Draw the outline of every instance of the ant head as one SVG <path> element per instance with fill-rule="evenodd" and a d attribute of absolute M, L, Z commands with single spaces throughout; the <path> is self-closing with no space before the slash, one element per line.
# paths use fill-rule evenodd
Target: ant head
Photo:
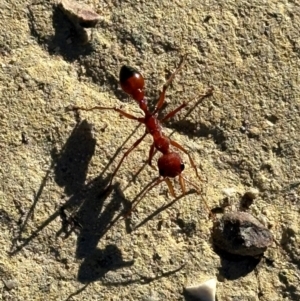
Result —
<path fill-rule="evenodd" d="M 158 160 L 158 167 L 160 176 L 165 177 L 169 177 L 173 178 L 181 174 L 185 167 L 179 154 L 174 152 L 170 152 L 172 153 L 165 154 L 161 156 Z"/>
<path fill-rule="evenodd" d="M 144 99 L 144 90 L 143 92 L 144 86 L 144 79 L 142 75 L 135 69 L 131 67 L 123 65 L 121 69 L 119 78 L 120 80 L 120 84 L 124 92 L 125 92 L 133 97 L 133 99 L 139 102 L 143 99 Z"/>

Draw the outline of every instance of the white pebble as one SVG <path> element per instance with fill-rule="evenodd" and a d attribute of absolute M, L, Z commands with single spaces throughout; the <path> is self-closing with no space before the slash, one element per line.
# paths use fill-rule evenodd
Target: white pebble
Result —
<path fill-rule="evenodd" d="M 216 279 L 211 279 L 207 281 L 202 283 L 199 285 L 187 287 L 185 289 L 188 294 L 193 297 L 197 300 L 202 301 L 215 301 L 216 287 L 217 282 Z"/>
<path fill-rule="evenodd" d="M 234 188 L 224 188 L 222 191 L 227 197 L 231 197 L 232 196 L 236 193 L 236 189 Z"/>

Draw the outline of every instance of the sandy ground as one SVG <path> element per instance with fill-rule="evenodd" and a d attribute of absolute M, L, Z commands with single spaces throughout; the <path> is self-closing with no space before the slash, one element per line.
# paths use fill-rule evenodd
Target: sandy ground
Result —
<path fill-rule="evenodd" d="M 0 35 L 0 83 L 1 95 L 0 118 L 1 173 L 0 234 L 0 300 L 191 300 L 183 295 L 183 287 L 212 278 L 218 279 L 217 294 L 218 301 L 255 301 L 300 300 L 300 238 L 299 221 L 300 153 L 300 7 L 298 1 L 206 1 L 187 0 L 179 1 L 90 1 L 90 5 L 101 15 L 101 21 L 93 31 L 91 42 L 84 46 L 78 45 L 72 25 L 52 1 L 2 1 L 0 7 L 2 28 Z M 164 114 L 188 100 L 190 107 L 165 124 L 165 131 L 189 151 L 206 181 L 200 183 L 184 154 L 186 165 L 184 175 L 203 189 L 203 196 L 211 208 L 218 207 L 226 197 L 224 190 L 229 192 L 230 210 L 237 210 L 242 195 L 254 187 L 261 192 L 248 211 L 260 219 L 273 233 L 275 240 L 261 261 L 247 259 L 238 261 L 216 255 L 211 246 L 211 221 L 202 199 L 197 193 L 192 192 L 168 206 L 172 199 L 164 183 L 149 191 L 132 216 L 130 223 L 119 217 L 123 207 L 138 196 L 141 190 L 157 176 L 157 171 L 146 164 L 151 140 L 150 136 L 128 157 L 114 180 L 111 193 L 105 193 L 104 188 L 123 153 L 144 131 L 143 127 L 110 111 L 81 112 L 79 117 L 64 109 L 71 104 L 88 106 L 99 105 L 123 107 L 127 112 L 141 116 L 138 106 L 121 91 L 117 81 L 121 65 L 127 64 L 139 69 L 145 77 L 149 105 L 153 107 L 163 83 L 178 64 L 183 53 L 188 55 L 185 66 L 168 91 Z M 196 102 L 209 85 L 215 87 L 214 95 L 201 103 Z M 175 186 L 179 195 L 179 183 L 175 181 Z"/>

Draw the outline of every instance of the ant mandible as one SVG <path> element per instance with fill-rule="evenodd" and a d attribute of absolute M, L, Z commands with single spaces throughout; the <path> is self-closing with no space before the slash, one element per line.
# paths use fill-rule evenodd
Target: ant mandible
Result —
<path fill-rule="evenodd" d="M 169 178 L 179 177 L 179 181 L 183 194 L 186 194 L 185 181 L 187 181 L 198 190 L 195 185 L 182 176 L 182 172 L 185 166 L 179 154 L 171 149 L 170 146 L 178 149 L 188 155 L 191 166 L 193 167 L 198 178 L 201 179 L 198 173 L 197 168 L 192 158 L 186 149 L 178 143 L 164 135 L 161 124 L 174 116 L 189 104 L 184 102 L 178 107 L 159 120 L 157 114 L 164 104 L 166 91 L 177 73 L 182 69 L 186 56 L 185 54 L 182 58 L 178 67 L 164 84 L 154 111 L 149 111 L 144 92 L 144 79 L 140 72 L 133 68 L 125 65 L 121 67 L 119 79 L 122 90 L 133 98 L 139 105 L 144 114 L 141 118 L 134 116 L 116 107 L 109 107 L 95 106 L 91 108 L 78 107 L 76 106 L 72 107 L 73 110 L 82 110 L 86 111 L 99 110 L 112 110 L 129 119 L 135 120 L 145 125 L 145 132 L 124 154 L 112 175 L 109 183 L 107 187 L 110 187 L 115 176 L 125 158 L 140 144 L 148 133 L 153 137 L 153 142 L 150 148 L 148 161 L 148 165 L 152 166 L 152 160 L 156 149 L 163 154 L 158 160 L 159 177 L 144 191 L 143 195 L 163 181 L 165 181 L 169 189 L 171 195 L 175 198 L 175 192 L 172 184 Z M 211 87 L 205 94 L 201 95 L 200 100 L 212 95 L 213 90 Z M 141 197 L 130 211 L 133 210 L 142 198 Z"/>

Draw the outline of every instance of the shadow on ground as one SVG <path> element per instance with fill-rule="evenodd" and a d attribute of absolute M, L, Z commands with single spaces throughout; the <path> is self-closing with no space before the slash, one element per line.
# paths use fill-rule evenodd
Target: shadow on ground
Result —
<path fill-rule="evenodd" d="M 118 220 L 122 215 L 121 202 L 127 203 L 116 192 L 117 184 L 112 186 L 111 189 L 106 189 L 109 180 L 100 176 L 86 184 L 86 179 L 89 163 L 94 153 L 96 142 L 92 134 L 90 125 L 85 120 L 78 122 L 64 146 L 60 152 L 54 149 L 52 152 L 52 163 L 41 183 L 39 191 L 35 195 L 34 201 L 27 213 L 23 213 L 20 219 L 19 228 L 13 240 L 10 255 L 15 255 L 25 247 L 29 245 L 32 240 L 38 237 L 39 233 L 48 225 L 57 218 L 60 217 L 62 221 L 61 229 L 57 232 L 57 236 L 64 236 L 66 239 L 74 230 L 78 235 L 75 258 L 84 259 L 78 273 L 78 280 L 84 283 L 88 283 L 102 278 L 108 271 L 132 265 L 133 261 L 123 262 L 121 252 L 116 246 L 111 244 L 107 246 L 102 250 L 97 248 L 98 242 L 105 234 Z M 60 187 L 64 187 L 64 191 L 66 195 L 66 200 L 61 207 L 57 210 L 46 220 L 40 225 L 26 238 L 23 237 L 29 220 L 34 214 L 35 208 L 41 196 L 47 181 L 52 170 L 54 169 L 55 181 Z M 58 260 L 59 260 L 59 250 L 52 250 Z M 112 196 L 109 203 L 104 204 L 107 198 L 112 192 Z"/>
<path fill-rule="evenodd" d="M 123 262 L 121 252 L 116 246 L 111 244 L 107 246 L 102 250 L 97 248 L 99 241 L 108 230 L 118 220 L 121 215 L 121 203 L 122 199 L 116 192 L 115 185 L 110 189 L 106 189 L 109 179 L 100 176 L 86 184 L 86 178 L 88 169 L 88 165 L 94 153 L 96 142 L 92 135 L 91 127 L 85 120 L 78 123 L 60 153 L 53 152 L 53 158 L 55 162 L 54 170 L 56 183 L 60 186 L 64 188 L 66 194 L 69 198 L 62 207 L 60 211 L 60 216 L 62 220 L 62 228 L 58 231 L 57 236 L 64 235 L 65 239 L 75 230 L 78 236 L 77 240 L 76 259 L 84 259 L 79 269 L 78 276 L 78 280 L 83 283 L 88 283 L 100 279 L 110 270 L 114 270 L 123 267 L 132 265 L 133 261 Z M 112 198 L 109 203 L 105 202 L 107 198 L 111 194 Z"/>
<path fill-rule="evenodd" d="M 90 57 L 95 51 L 95 47 L 93 39 L 84 45 L 80 42 L 80 38 L 77 33 L 73 25 L 68 19 L 59 7 L 55 4 L 46 3 L 38 2 L 40 3 L 28 5 L 28 23 L 31 34 L 41 47 L 45 48 L 50 55 L 60 55 L 68 62 L 78 61 L 78 66 L 82 65 L 86 71 L 85 75 L 93 80 L 97 85 L 101 86 L 108 85 L 117 98 L 122 101 L 126 98 L 125 94 L 118 88 L 119 84 L 117 78 L 106 69 L 105 58 L 101 58 L 99 54 L 96 55 L 97 58 Z M 40 13 L 44 11 L 52 12 L 52 25 L 49 24 L 51 21 L 47 19 L 48 14 Z M 100 24 L 93 30 L 99 30 L 100 27 L 107 27 L 107 24 Z M 78 75 L 79 79 L 82 74 L 82 68 L 77 68 Z M 89 59 L 83 59 L 87 57 Z"/>
<path fill-rule="evenodd" d="M 241 256 L 234 254 L 230 254 L 221 250 L 214 246 L 214 250 L 220 257 L 221 267 L 219 268 L 219 272 L 218 277 L 221 282 L 224 278 L 228 280 L 235 280 L 245 276 L 254 270 L 262 259 L 262 256 L 258 257 L 245 256 Z"/>
<path fill-rule="evenodd" d="M 130 203 L 118 194 L 118 184 L 112 185 L 111 189 L 106 189 L 109 179 L 102 177 L 124 145 L 122 145 L 99 176 L 90 182 L 86 183 L 89 162 L 94 154 L 96 142 L 93 137 L 91 125 L 85 120 L 81 121 L 79 116 L 75 116 L 78 122 L 60 152 L 53 148 L 52 155 L 53 161 L 41 183 L 39 191 L 36 193 L 34 201 L 25 218 L 22 215 L 18 233 L 13 240 L 10 255 L 14 255 L 30 244 L 32 240 L 38 237 L 41 231 L 57 218 L 61 218 L 61 229 L 55 234 L 66 239 L 72 232 L 76 232 L 77 236 L 76 258 L 83 260 L 78 270 L 77 280 L 85 285 L 69 296 L 67 300 L 81 293 L 91 282 L 99 280 L 106 286 L 113 286 L 128 285 L 134 283 L 146 284 L 164 277 L 168 277 L 182 269 L 184 265 L 166 272 L 162 272 L 152 277 L 141 275 L 137 273 L 130 279 L 113 283 L 105 281 L 105 276 L 107 272 L 134 265 L 134 260 L 124 261 L 121 250 L 114 244 L 108 243 L 102 250 L 97 247 L 100 240 L 106 233 L 123 215 L 122 204 L 126 212 L 130 207 Z M 42 223 L 25 239 L 24 235 L 28 221 L 34 214 L 35 208 L 43 192 L 52 170 L 54 170 L 54 179 L 59 186 L 64 188 L 65 200 L 61 207 Z M 167 205 L 160 208 L 139 224 L 137 228 L 141 226 L 182 197 L 182 195 Z M 56 259 L 63 263 L 59 250 L 49 246 Z M 130 219 L 126 219 L 127 232 L 131 233 Z M 136 197 L 137 199 L 143 194 L 143 190 Z M 125 140 L 125 144 L 135 131 Z M 110 196 L 109 203 L 106 199 Z"/>
<path fill-rule="evenodd" d="M 28 23 L 31 35 L 36 39 L 39 44 L 43 47 L 52 55 L 61 55 L 66 61 L 73 62 L 82 56 L 86 56 L 92 53 L 94 49 L 91 43 L 83 45 L 79 42 L 75 28 L 63 13 L 61 9 L 57 5 L 53 5 L 49 3 L 40 3 L 28 5 Z M 54 33 L 46 33 L 45 24 L 49 20 L 45 19 L 48 14 L 43 14 L 43 11 L 52 11 L 52 26 L 54 30 Z"/>

